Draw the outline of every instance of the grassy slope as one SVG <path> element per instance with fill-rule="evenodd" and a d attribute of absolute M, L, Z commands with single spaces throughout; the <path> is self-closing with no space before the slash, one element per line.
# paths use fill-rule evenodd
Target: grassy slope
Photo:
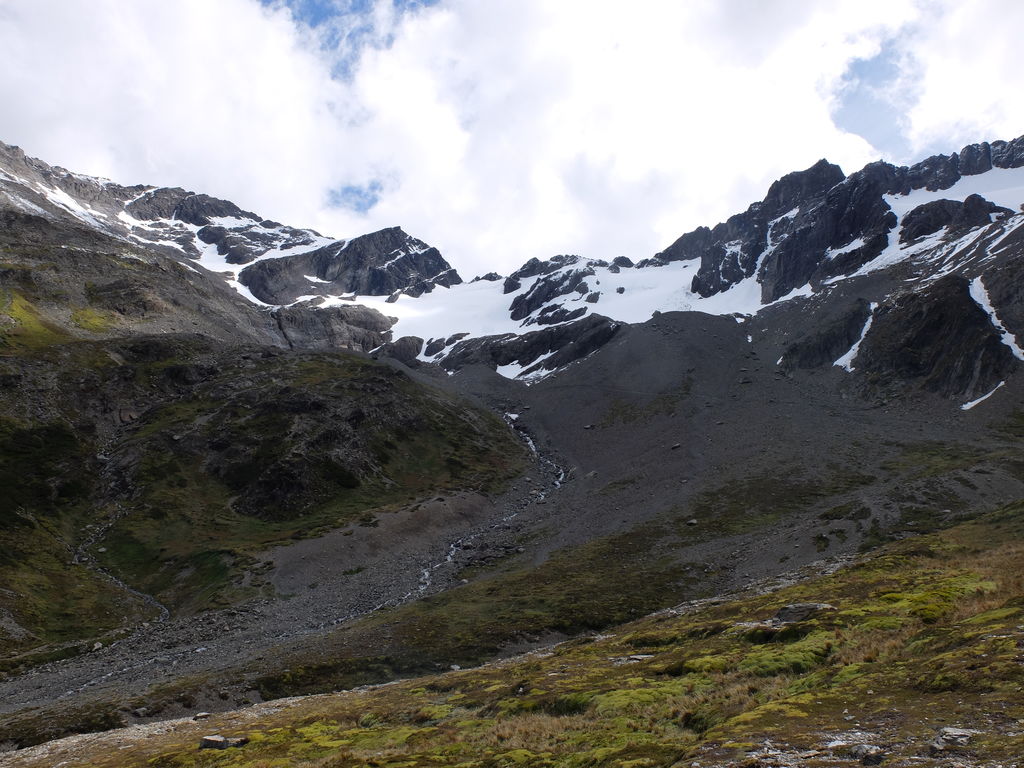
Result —
<path fill-rule="evenodd" d="M 585 545 L 558 551 L 538 566 L 508 563 L 484 573 L 469 572 L 470 584 L 391 611 L 379 613 L 314 644 L 297 648 L 280 657 L 281 670 L 257 673 L 256 686 L 264 697 L 310 694 L 427 672 L 454 664 L 477 664 L 517 646 L 551 637 L 598 631 L 694 596 L 708 596 L 703 563 L 686 563 L 677 555 L 680 549 L 718 538 L 757 531 L 820 508 L 819 549 L 826 555 L 831 541 L 846 534 L 834 527 L 839 520 L 865 537 L 865 546 L 876 546 L 908 531 L 925 532 L 950 525 L 972 512 L 947 488 L 959 486 L 957 482 L 938 483 L 939 476 L 964 479 L 974 467 L 1013 460 L 1019 435 L 1016 420 L 1004 429 L 1006 443 L 993 439 L 988 450 L 980 451 L 956 444 L 898 446 L 898 460 L 875 478 L 839 467 L 830 478 L 803 479 L 799 474 L 754 476 L 701 493 L 692 504 L 632 530 L 596 539 Z M 906 498 L 900 501 L 907 519 L 886 523 L 864 517 L 871 514 L 857 503 L 845 501 L 873 482 L 891 481 Z M 913 491 L 923 478 L 933 484 L 933 498 L 917 497 Z M 685 522 L 696 513 L 702 525 L 691 528 Z M 789 556 L 781 550 L 778 562 L 784 563 Z"/>
<path fill-rule="evenodd" d="M 453 489 L 494 490 L 523 466 L 526 451 L 500 420 L 412 382 L 388 366 L 347 354 L 289 354 L 217 350 L 198 338 L 169 337 L 159 341 L 76 341 L 17 291 L 3 290 L 0 294 L 0 376 L 5 386 L 0 406 L 0 637 L 5 637 L 0 670 L 82 651 L 82 644 L 147 617 L 153 610 L 86 566 L 72 561 L 92 526 L 117 519 L 91 551 L 109 571 L 182 612 L 224 605 L 253 593 L 238 586 L 246 570 L 258 565 L 251 556 L 269 545 L 359 520 L 371 525 L 375 517 L 425 495 Z M 120 402 L 139 415 L 110 439 L 100 437 L 100 423 L 113 421 Z M 260 504 L 276 491 L 281 502 Z M 290 486 L 275 487 L 281 476 L 290 477 Z"/>
<path fill-rule="evenodd" d="M 875 743 L 888 749 L 887 765 L 906 765 L 921 755 L 942 725 L 978 729 L 962 753 L 987 765 L 1013 759 L 1024 751 L 1021 647 L 1024 640 L 1024 504 L 1015 504 L 958 527 L 893 543 L 847 568 L 775 591 L 663 612 L 617 628 L 612 635 L 574 640 L 547 651 L 472 670 L 459 671 L 368 690 L 304 699 L 280 708 L 221 715 L 116 749 L 98 745 L 66 765 L 182 767 L 204 766 L 379 766 L 464 765 L 657 766 L 693 761 L 757 765 L 750 757 L 768 739 L 778 752 L 804 755 L 801 765 L 826 765 L 847 754 L 850 743 Z M 819 601 L 834 606 L 798 623 L 777 627 L 765 622 L 784 604 Z M 250 744 L 224 752 L 196 751 L 199 736 L 209 733 L 248 736 Z"/>
<path fill-rule="evenodd" d="M 275 358 L 256 372 L 248 372 L 246 386 L 232 387 L 229 382 L 241 373 L 231 365 L 190 393 L 146 414 L 139 429 L 125 440 L 121 448 L 139 456 L 132 481 L 139 491 L 126 505 L 131 512 L 111 530 L 105 562 L 140 588 L 181 609 L 191 611 L 219 606 L 245 595 L 234 587 L 241 569 L 253 564 L 250 556 L 276 542 L 315 533 L 359 520 L 372 525 L 374 518 L 431 493 L 460 488 L 492 490 L 517 471 L 524 457 L 503 424 L 491 415 L 468 410 L 442 394 L 419 387 L 386 366 L 345 354 Z M 357 404 L 362 423 L 346 432 L 339 432 L 338 404 Z M 216 445 L 228 457 L 214 469 L 209 464 Z M 278 485 L 282 477 L 294 484 L 282 490 Z"/>
<path fill-rule="evenodd" d="M 702 566 L 679 561 L 675 548 L 778 524 L 791 515 L 820 512 L 824 531 L 843 521 L 864 531 L 873 545 L 884 542 L 906 530 L 921 532 L 944 526 L 972 511 L 955 504 L 945 491 L 930 500 L 911 492 L 922 479 L 938 490 L 961 483 L 936 484 L 936 480 L 972 477 L 970 470 L 1012 460 L 1019 430 L 1016 420 L 1000 431 L 1006 442 L 994 436 L 985 451 L 954 444 L 897 446 L 891 466 L 879 478 L 894 480 L 896 489 L 909 489 L 901 505 L 912 519 L 888 525 L 863 519 L 868 512 L 854 502 L 841 503 L 866 485 L 868 477 L 842 470 L 826 481 L 767 476 L 705 492 L 695 499 L 704 524 L 694 527 L 686 525 L 689 509 L 629 531 L 596 540 L 581 547 L 559 551 L 541 565 L 527 566 L 515 559 L 482 572 L 467 573 L 472 583 L 422 601 L 372 615 L 331 635 L 286 648 L 251 666 L 197 679 L 183 679 L 177 684 L 132 700 L 99 702 L 92 706 L 9 723 L 0 734 L 15 735 L 22 743 L 34 743 L 70 732 L 95 729 L 98 716 L 103 727 L 127 722 L 125 712 L 142 705 L 155 713 L 207 691 L 246 680 L 266 698 L 316 693 L 435 672 L 452 664 L 475 665 L 518 648 L 591 630 L 601 630 L 688 598 L 708 594 Z M 955 507 L 949 515 L 938 514 L 943 507 Z M 783 548 L 779 563 L 788 559 Z"/>

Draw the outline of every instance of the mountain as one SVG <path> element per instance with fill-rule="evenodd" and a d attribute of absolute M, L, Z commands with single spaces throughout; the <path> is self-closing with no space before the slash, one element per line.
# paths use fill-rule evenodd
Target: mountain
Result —
<path fill-rule="evenodd" d="M 464 282 L 436 249 L 395 227 L 341 241 L 270 221 L 222 200 L 177 189 L 129 187 L 74 174 L 0 146 L 0 475 L 7 493 L 0 507 L 0 743 L 21 747 L 61 736 L 467 667 L 563 640 L 552 658 L 581 671 L 563 686 L 556 660 L 431 678 L 428 700 L 408 685 L 385 689 L 373 722 L 325 725 L 324 760 L 353 738 L 355 753 L 404 722 L 459 734 L 476 727 L 531 731 L 541 717 L 555 735 L 578 716 L 610 736 L 587 749 L 594 765 L 626 760 L 726 759 L 748 722 L 814 749 L 812 734 L 782 728 L 797 708 L 823 733 L 845 715 L 805 702 L 862 700 L 869 684 L 902 692 L 891 704 L 903 718 L 916 691 L 943 708 L 958 696 L 958 725 L 992 733 L 999 750 L 1013 739 L 985 708 L 975 674 L 949 671 L 950 688 L 923 678 L 930 666 L 971 663 L 942 649 L 978 639 L 969 626 L 1014 637 L 1019 502 L 1024 496 L 1021 444 L 1024 210 L 1024 139 L 975 145 L 904 168 L 876 162 L 848 176 L 826 160 L 776 181 L 763 199 L 724 223 L 686 233 L 660 253 L 597 260 L 566 254 Z M 657 750 L 619 742 L 621 718 L 645 717 L 641 698 L 664 738 Z M 836 604 L 837 613 L 772 624 L 782 601 Z M 925 727 L 914 723 L 887 736 L 909 756 Z M 1019 685 L 1009 661 L 990 672 L 996 691 Z M 252 760 L 277 760 L 298 742 L 281 735 L 281 751 L 255 751 Z M 491 747 L 471 754 L 496 765 L 519 759 Z M 522 764 L 541 764 L 546 749 L 527 739 Z M 776 602 L 762 586 L 780 577 L 792 590 Z M 177 753 L 145 756 L 172 766 L 193 759 Z M 142 764 L 91 754 L 83 764 Z M 748 691 L 727 702 L 708 686 Z M 688 604 L 679 622 L 655 612 Z M 718 610 L 722 594 L 746 594 Z"/>

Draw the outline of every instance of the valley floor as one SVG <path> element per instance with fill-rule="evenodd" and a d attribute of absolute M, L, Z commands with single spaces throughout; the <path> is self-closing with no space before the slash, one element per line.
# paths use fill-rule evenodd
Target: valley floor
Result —
<path fill-rule="evenodd" d="M 226 766 L 270 768 L 274 766 L 571 766 L 827 766 L 857 763 L 899 766 L 1018 766 L 1024 740 L 1024 504 L 1013 504 L 953 529 L 898 541 L 848 564 L 766 589 L 764 585 L 730 597 L 690 602 L 596 636 L 584 637 L 482 667 L 335 694 L 287 699 L 199 720 L 185 719 L 53 742 L 0 759 L 0 764 L 22 768 L 41 766 Z M 244 746 L 222 750 L 198 750 L 200 738 L 213 734 L 248 739 Z"/>

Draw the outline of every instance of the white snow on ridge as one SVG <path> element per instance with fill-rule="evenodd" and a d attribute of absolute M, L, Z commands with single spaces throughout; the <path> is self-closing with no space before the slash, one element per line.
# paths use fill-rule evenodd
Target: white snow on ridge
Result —
<path fill-rule="evenodd" d="M 862 236 L 854 239 L 845 245 L 834 249 L 828 249 L 824 255 L 825 260 L 831 260 L 838 256 L 858 249 L 864 246 L 865 242 Z"/>
<path fill-rule="evenodd" d="M 705 298 L 690 291 L 691 281 L 700 264 L 695 260 L 670 263 L 662 267 L 624 268 L 618 273 L 611 272 L 606 267 L 594 266 L 595 275 L 585 278 L 592 292 L 600 292 L 598 303 L 586 303 L 583 295 L 575 294 L 560 297 L 553 302 L 569 310 L 583 307 L 590 314 L 597 313 L 619 322 L 640 323 L 649 320 L 654 311 L 696 311 L 716 315 L 754 315 L 763 308 L 760 284 L 753 275 L 721 293 Z M 532 288 L 533 280 L 524 280 L 521 288 L 508 294 L 503 293 L 504 281 L 482 281 L 438 288 L 417 298 L 402 295 L 393 303 L 380 296 L 327 297 L 321 306 L 360 304 L 376 309 L 397 321 L 393 331 L 394 337 L 417 336 L 425 340 L 445 338 L 457 333 L 468 333 L 474 337 L 525 333 L 548 327 L 511 320 L 509 310 L 512 300 Z M 810 286 L 802 286 L 773 304 L 813 293 Z M 557 281 L 560 274 L 586 266 L 586 262 L 570 264 L 546 277 Z M 507 371 L 514 376 L 519 372 Z"/>
<path fill-rule="evenodd" d="M 1000 332 L 1002 341 L 1011 351 L 1017 359 L 1024 360 L 1024 352 L 1017 343 L 1016 337 L 1004 327 L 997 315 L 980 276 L 970 282 L 970 295 L 979 306 L 988 314 L 993 326 Z"/>
<path fill-rule="evenodd" d="M 913 190 L 907 195 L 884 195 L 885 201 L 899 218 L 920 205 L 937 200 L 946 199 L 962 201 L 972 194 L 978 194 L 996 204 L 1017 212 L 1024 201 L 1024 167 L 1009 169 L 993 168 L 985 173 L 963 177 L 946 190 L 929 191 L 925 189 Z"/>
<path fill-rule="evenodd" d="M 106 229 L 96 217 L 107 218 L 106 214 L 95 210 L 90 207 L 84 206 L 64 191 L 56 187 L 48 187 L 42 184 L 36 183 L 35 187 L 49 200 L 56 205 L 66 210 L 79 219 L 99 229 Z"/>
<path fill-rule="evenodd" d="M 966 411 L 971 409 L 977 405 L 991 397 L 998 389 L 1004 386 L 1005 381 L 1001 381 L 993 390 L 982 396 L 974 400 L 960 406 L 960 409 Z"/>
<path fill-rule="evenodd" d="M 497 366 L 496 371 L 498 374 L 511 379 L 516 379 L 527 384 L 534 383 L 554 372 L 552 370 L 542 369 L 523 376 L 524 371 L 541 363 L 555 354 L 558 350 L 554 350 L 540 356 L 525 366 L 515 362 L 502 366 Z"/>
<path fill-rule="evenodd" d="M 14 195 L 4 190 L 0 190 L 0 193 L 16 207 L 25 212 L 48 218 L 52 215 L 44 209 L 24 198 L 19 195 Z"/>
<path fill-rule="evenodd" d="M 874 313 L 878 306 L 877 303 L 872 302 L 870 306 L 870 313 L 863 328 L 860 336 L 851 348 L 842 356 L 832 364 L 842 368 L 851 373 L 855 370 L 853 363 L 859 352 L 859 348 L 871 327 L 872 326 Z"/>
<path fill-rule="evenodd" d="M 1008 246 L 997 247 L 1004 240 L 1016 231 L 1019 226 L 1024 223 L 1024 213 L 1011 216 L 1003 222 L 1003 232 L 997 237 L 987 244 L 990 255 L 994 255 L 1004 249 Z"/>
<path fill-rule="evenodd" d="M 935 200 L 946 199 L 962 201 L 972 194 L 979 194 L 992 202 L 1018 212 L 1024 200 L 1024 167 L 1009 169 L 994 168 L 986 173 L 963 177 L 948 189 L 933 191 L 923 189 L 915 190 L 906 195 L 885 195 L 883 199 L 897 216 L 897 224 L 888 234 L 888 244 L 881 254 L 848 277 L 855 277 L 879 270 L 924 252 L 941 244 L 947 233 L 945 228 L 910 245 L 900 245 L 899 238 L 903 217 L 916 207 Z M 970 244 L 962 239 L 944 248 L 938 258 L 945 258 Z M 834 283 L 848 276 L 838 276 L 825 282 Z M 972 231 L 965 237 L 975 239 L 981 235 Z"/>
<path fill-rule="evenodd" d="M 259 223 L 255 219 L 236 217 L 209 217 L 212 226 L 222 227 L 226 229 L 231 229 L 243 227 L 249 227 L 253 226 L 254 222 Z"/>

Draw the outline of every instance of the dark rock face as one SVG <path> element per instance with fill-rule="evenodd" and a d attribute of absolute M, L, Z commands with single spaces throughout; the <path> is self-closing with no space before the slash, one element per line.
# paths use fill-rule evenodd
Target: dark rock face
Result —
<path fill-rule="evenodd" d="M 993 214 L 1002 215 L 1012 214 L 1010 210 L 996 205 L 976 194 L 971 194 L 963 202 L 942 199 L 921 205 L 909 212 L 903 219 L 900 235 L 900 243 L 913 243 L 922 237 L 932 234 L 947 226 L 955 232 L 963 231 L 991 223 Z"/>
<path fill-rule="evenodd" d="M 348 349 L 367 352 L 389 341 L 392 321 L 376 310 L 361 306 L 343 307 L 332 307 L 320 309 L 309 306 L 297 306 L 276 308 L 272 313 L 283 337 L 293 349 Z"/>
<path fill-rule="evenodd" d="M 771 302 L 806 284 L 816 285 L 827 279 L 851 273 L 881 253 L 897 220 L 882 197 L 887 194 L 906 194 L 917 189 L 946 190 L 965 175 L 983 173 L 992 168 L 1010 168 L 1024 166 L 1024 136 L 1012 141 L 974 144 L 952 155 L 936 155 L 907 168 L 878 161 L 845 178 L 837 167 L 822 161 L 803 172 L 790 174 L 773 184 L 763 201 L 711 228 L 701 227 L 684 235 L 654 259 L 664 262 L 699 258 L 701 263 L 690 289 L 704 297 L 719 293 L 756 274 L 762 286 L 762 300 Z M 918 214 L 903 242 L 910 242 L 957 220 L 957 227 L 977 226 L 988 221 L 982 217 L 998 211 L 973 200 L 957 211 L 938 205 Z M 656 262 L 646 260 L 638 266 L 653 266 Z"/>
<path fill-rule="evenodd" d="M 775 216 L 816 198 L 843 180 L 846 176 L 839 167 L 823 159 L 806 170 L 788 174 L 772 184 L 762 204 L 769 216 Z"/>
<path fill-rule="evenodd" d="M 963 205 L 961 202 L 943 199 L 924 204 L 914 209 L 905 216 L 901 227 L 900 238 L 900 243 L 910 243 L 935 232 L 950 224 Z"/>
<path fill-rule="evenodd" d="M 929 191 L 935 191 L 947 189 L 960 179 L 958 154 L 948 155 L 936 155 L 928 158 L 910 167 L 906 174 L 906 185 L 909 190 L 925 188 Z"/>
<path fill-rule="evenodd" d="M 949 398 L 973 399 L 990 391 L 1016 367 L 1016 361 L 988 316 L 969 295 L 969 281 L 958 275 L 950 275 L 937 281 L 924 292 L 905 294 L 876 312 L 874 321 L 860 348 L 856 368 L 866 376 L 869 387 L 883 389 L 894 386 L 901 390 L 913 385 Z"/>
<path fill-rule="evenodd" d="M 389 295 L 400 291 L 416 297 L 438 286 L 448 287 L 461 283 L 461 278 L 436 249 L 408 235 L 396 226 L 344 242 L 337 242 L 310 252 L 260 261 L 242 270 L 238 278 L 257 298 L 269 304 L 287 304 L 304 295 L 355 293 L 363 295 Z"/>
<path fill-rule="evenodd" d="M 163 219 L 178 220 L 201 227 L 210 225 L 212 218 L 226 217 L 252 220 L 259 223 L 261 217 L 254 213 L 243 210 L 233 203 L 203 194 L 195 194 L 179 188 L 157 188 L 125 206 L 125 211 L 135 218 L 142 220 L 150 220 Z"/>
<path fill-rule="evenodd" d="M 452 346 L 464 338 L 470 335 L 467 331 L 453 334 L 446 338 L 429 339 L 424 349 L 424 354 L 429 357 L 433 357 L 442 351 L 447 347 Z"/>
<path fill-rule="evenodd" d="M 1024 137 L 1019 137 L 1009 142 L 1004 141 L 984 142 L 966 146 L 957 154 L 950 156 L 949 160 L 955 169 L 959 176 L 975 175 L 989 171 L 994 167 L 999 168 L 1014 168 L 1024 166 Z M 935 187 L 941 189 L 946 187 Z"/>
<path fill-rule="evenodd" d="M 692 290 L 703 296 L 713 295 L 754 274 L 763 253 L 774 244 L 789 226 L 791 220 L 779 218 L 798 208 L 803 209 L 843 179 L 844 175 L 839 167 L 822 160 L 807 170 L 790 174 L 773 183 L 763 201 L 750 206 L 746 212 L 734 216 L 712 229 L 702 227 L 684 235 L 655 257 L 665 261 L 701 259 L 701 266 L 693 281 Z"/>
<path fill-rule="evenodd" d="M 473 338 L 460 341 L 441 363 L 447 370 L 456 370 L 472 363 L 499 366 L 515 363 L 526 367 L 525 374 L 543 370 L 554 370 L 584 357 L 607 343 L 619 330 L 620 324 L 599 315 L 591 315 L 580 320 L 516 336 L 508 335 Z M 528 367 L 542 356 L 554 352 L 542 362 L 535 367 Z"/>
<path fill-rule="evenodd" d="M 871 312 L 870 304 L 866 299 L 859 298 L 827 324 L 819 327 L 787 348 L 782 358 L 782 366 L 784 370 L 818 368 L 824 366 L 830 366 L 853 346 L 861 335 Z"/>
<path fill-rule="evenodd" d="M 1000 168 L 1014 168 L 1024 166 L 1024 135 L 1009 142 L 1001 141 L 995 141 L 991 143 L 991 156 L 993 166 Z"/>
<path fill-rule="evenodd" d="M 588 266 L 583 268 L 548 276 L 553 270 L 548 270 L 544 277 L 535 281 L 528 291 L 516 297 L 509 307 L 511 319 L 516 320 L 522 320 L 542 308 L 554 299 L 574 293 L 586 294 L 588 290 L 585 279 L 594 275 L 594 270 Z"/>
<path fill-rule="evenodd" d="M 445 339 L 441 338 L 442 339 L 430 339 L 426 345 L 423 351 L 426 356 L 432 357 L 443 351 L 446 345 Z"/>
<path fill-rule="evenodd" d="M 586 314 L 586 308 L 580 307 L 570 310 L 566 308 L 555 305 L 548 305 L 541 310 L 535 320 L 536 324 L 541 325 L 551 325 L 574 320 Z"/>
<path fill-rule="evenodd" d="M 395 341 L 382 345 L 375 357 L 389 357 L 411 366 L 419 365 L 417 358 L 424 346 L 424 341 L 421 337 L 409 336 L 404 336 Z"/>

